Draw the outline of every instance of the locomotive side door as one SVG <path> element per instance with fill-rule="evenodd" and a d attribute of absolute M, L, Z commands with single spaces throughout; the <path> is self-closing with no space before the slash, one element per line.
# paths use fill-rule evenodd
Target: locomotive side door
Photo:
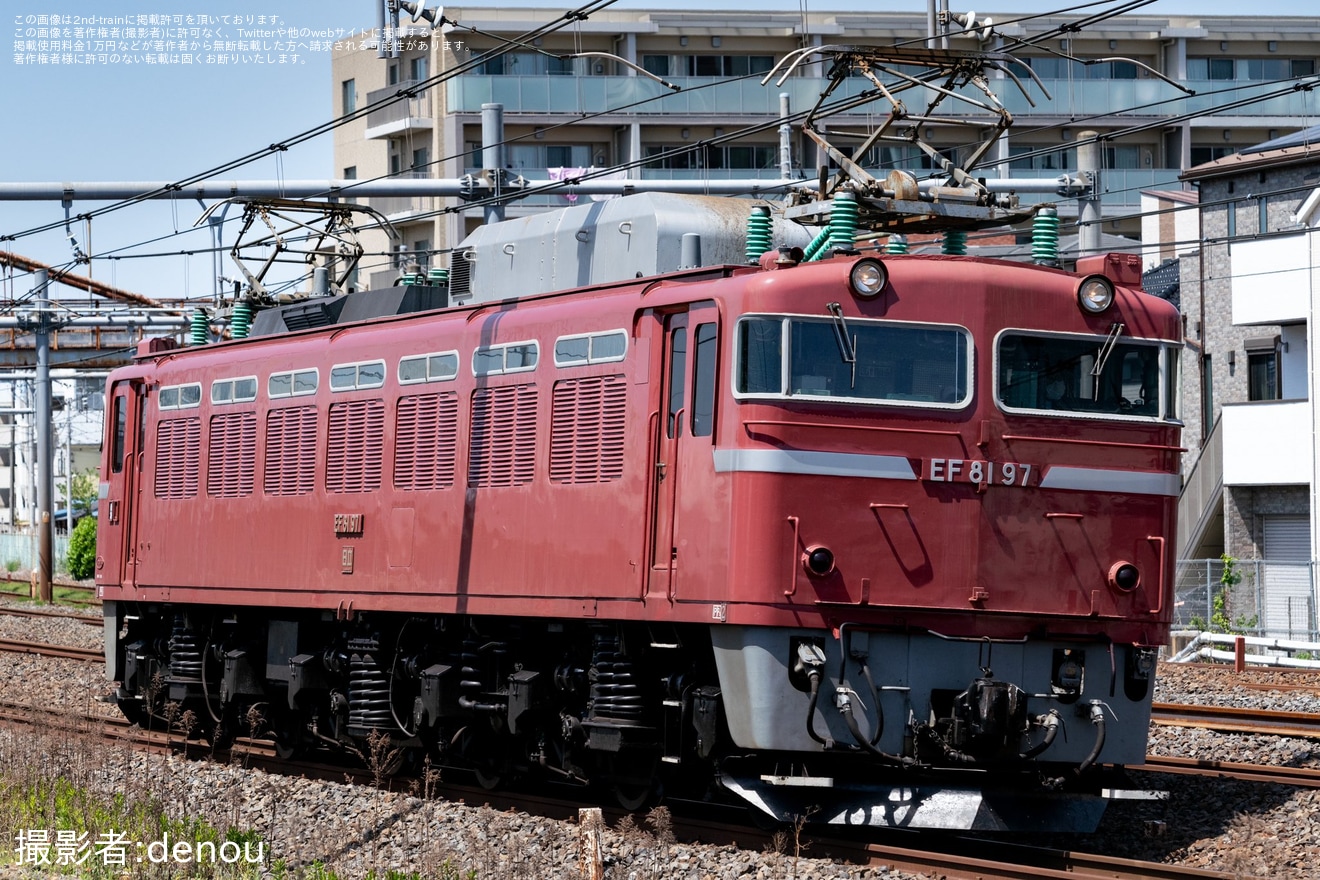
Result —
<path fill-rule="evenodd" d="M 140 480 L 145 404 L 141 380 L 126 380 L 114 383 L 108 403 L 106 441 L 108 473 L 103 475 L 98 510 L 99 528 L 95 577 L 98 588 L 108 585 L 120 584 L 130 587 L 135 581 L 134 525 Z"/>
<path fill-rule="evenodd" d="M 704 569 L 709 546 L 720 541 L 714 527 L 720 516 L 712 507 L 708 492 L 713 471 L 713 429 L 718 337 L 718 310 L 713 302 L 693 304 L 687 311 L 655 316 L 664 323 L 664 346 L 658 383 L 659 397 L 654 406 L 654 450 L 651 502 L 650 565 L 647 597 L 684 599 L 696 571 Z M 680 591 L 680 571 L 686 572 Z"/>

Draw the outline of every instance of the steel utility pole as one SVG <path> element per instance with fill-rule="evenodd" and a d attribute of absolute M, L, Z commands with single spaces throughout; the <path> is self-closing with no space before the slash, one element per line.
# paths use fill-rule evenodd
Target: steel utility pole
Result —
<path fill-rule="evenodd" d="M 38 598 L 47 604 L 53 600 L 51 581 L 53 550 L 51 514 L 51 502 L 53 479 L 51 429 L 51 400 L 49 359 L 50 355 L 49 336 L 49 276 L 45 269 L 35 272 L 34 300 L 36 305 L 35 315 L 28 320 L 35 334 L 36 364 L 35 395 L 35 417 L 37 481 L 38 551 Z"/>
<path fill-rule="evenodd" d="M 1077 160 L 1079 175 L 1089 175 L 1090 185 L 1088 194 L 1078 198 L 1078 256 L 1093 256 L 1102 252 L 1102 234 L 1100 184 L 1099 180 L 1101 161 L 1099 135 L 1097 131 L 1087 130 L 1078 133 Z"/>
<path fill-rule="evenodd" d="M 50 370 L 50 338 L 52 330 L 67 325 L 92 327 L 145 325 L 158 326 L 184 326 L 190 321 L 187 316 L 151 314 L 145 316 L 104 314 L 89 316 L 70 316 L 57 321 L 53 318 L 49 293 L 49 274 L 44 268 L 34 272 L 33 308 L 20 310 L 15 319 L 0 318 L 0 326 L 15 326 L 33 333 L 36 365 L 34 388 L 34 420 L 37 506 L 35 514 L 38 530 L 38 594 L 41 601 L 50 603 L 53 599 L 51 580 L 54 559 L 51 516 L 54 479 L 52 460 L 52 404 Z"/>
<path fill-rule="evenodd" d="M 481 106 L 482 119 L 483 164 L 489 176 L 494 196 L 498 198 L 503 189 L 505 174 L 503 155 L 504 150 L 503 105 L 498 103 L 486 103 Z M 488 224 L 505 220 L 505 207 L 502 201 L 496 201 L 485 205 L 484 222 Z"/>

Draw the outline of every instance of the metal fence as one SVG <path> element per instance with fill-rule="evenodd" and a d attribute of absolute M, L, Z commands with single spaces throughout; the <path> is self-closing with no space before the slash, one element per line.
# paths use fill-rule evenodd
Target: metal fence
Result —
<path fill-rule="evenodd" d="M 37 535 L 35 531 L 17 531 L 0 534 L 0 565 L 8 571 L 30 570 L 36 567 L 38 558 Z M 56 572 L 67 573 L 68 535 L 53 535 L 53 541 Z"/>
<path fill-rule="evenodd" d="M 1226 587 L 1222 580 L 1226 563 L 1219 559 L 1180 560 L 1177 564 L 1174 609 L 1174 629 L 1210 629 L 1217 622 L 1220 630 L 1227 629 L 1241 634 L 1307 641 L 1320 641 L 1316 606 L 1316 562 L 1275 562 L 1268 560 L 1234 560 L 1234 573 L 1241 578 L 1236 584 Z M 1223 593 L 1223 600 L 1217 605 L 1216 596 Z"/>

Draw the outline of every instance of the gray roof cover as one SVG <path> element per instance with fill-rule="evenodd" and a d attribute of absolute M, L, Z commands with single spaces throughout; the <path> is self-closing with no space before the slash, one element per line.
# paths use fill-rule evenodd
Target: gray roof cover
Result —
<path fill-rule="evenodd" d="M 1265 152 L 1292 147 L 1306 146 L 1312 144 L 1320 144 L 1320 124 L 1273 139 L 1241 150 L 1240 154 L 1249 154 Z"/>

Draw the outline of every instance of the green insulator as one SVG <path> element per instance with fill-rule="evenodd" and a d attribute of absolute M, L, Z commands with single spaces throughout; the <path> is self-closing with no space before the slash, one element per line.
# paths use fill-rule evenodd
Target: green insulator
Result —
<path fill-rule="evenodd" d="M 753 264 L 758 262 L 762 254 L 772 249 L 772 222 L 769 208 L 764 206 L 757 206 L 752 208 L 747 223 L 747 229 L 745 255 L 746 261 Z"/>
<path fill-rule="evenodd" d="M 851 192 L 839 191 L 834 194 L 830 223 L 831 233 L 829 247 L 831 251 L 836 248 L 851 249 L 855 246 L 855 236 L 858 226 L 859 210 L 855 195 Z"/>
<path fill-rule="evenodd" d="M 209 340 L 209 321 L 206 312 L 200 308 L 195 310 L 191 318 L 189 340 L 189 345 L 206 345 Z"/>
<path fill-rule="evenodd" d="M 830 239 L 831 234 L 831 230 L 829 226 L 824 226 L 817 234 L 809 244 L 804 254 L 804 261 L 810 261 L 816 259 L 822 254 L 824 244 Z"/>
<path fill-rule="evenodd" d="M 885 253 L 890 254 L 904 254 L 908 253 L 908 241 L 906 236 L 901 234 L 891 234 L 887 242 L 885 249 Z"/>
<path fill-rule="evenodd" d="M 1033 220 L 1032 239 L 1032 251 L 1033 263 L 1055 266 L 1059 265 L 1058 252 L 1060 222 L 1055 208 L 1044 208 L 1039 211 Z"/>
<path fill-rule="evenodd" d="M 949 230 L 944 233 L 942 244 L 942 253 L 949 255 L 966 255 L 966 232 L 961 230 Z"/>
<path fill-rule="evenodd" d="M 440 286 L 448 284 L 449 270 L 444 268 L 432 268 L 428 270 L 427 279 L 428 283 L 433 286 Z"/>
<path fill-rule="evenodd" d="M 233 339 L 239 339 L 246 338 L 249 334 L 254 311 L 251 305 L 245 302 L 239 302 L 234 307 L 231 320 L 231 335 Z"/>

